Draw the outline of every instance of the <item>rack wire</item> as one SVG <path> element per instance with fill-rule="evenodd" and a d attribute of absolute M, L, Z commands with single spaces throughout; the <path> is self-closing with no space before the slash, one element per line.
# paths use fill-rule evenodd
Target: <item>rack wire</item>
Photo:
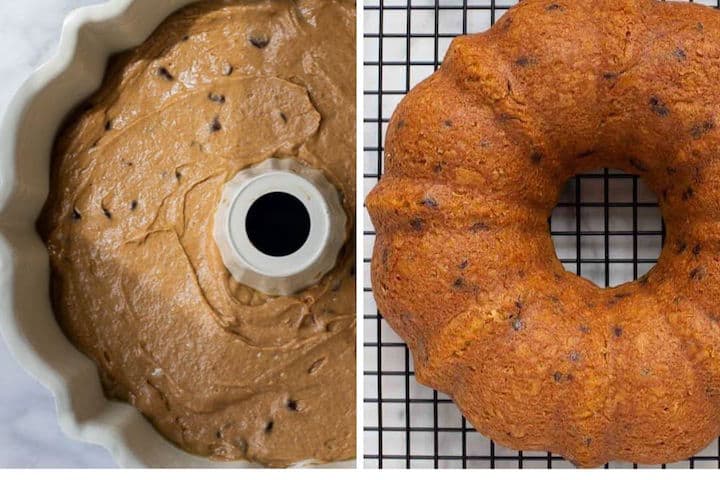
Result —
<path fill-rule="evenodd" d="M 382 318 L 374 303 L 370 281 L 370 260 L 374 238 L 371 221 L 365 212 L 364 251 L 365 280 L 364 291 L 364 463 L 366 468 L 564 468 L 573 466 L 561 457 L 548 452 L 525 452 L 506 449 L 476 432 L 446 395 L 422 386 L 415 381 L 411 355 L 407 347 Z M 396 105 L 409 89 L 437 69 L 452 39 L 457 35 L 482 31 L 494 24 L 516 1 L 478 0 L 364 0 L 364 186 L 366 195 L 382 176 L 384 138 L 388 120 Z M 566 269 L 607 287 L 637 279 L 654 265 L 661 249 L 665 233 L 656 198 L 638 177 L 618 171 L 605 169 L 578 175 L 569 182 L 548 223 L 558 255 Z M 676 464 L 650 466 L 613 462 L 605 468 L 720 468 L 720 443 L 719 439 L 697 455 Z M 696 2 L 720 8 L 720 0 L 705 0 Z"/>

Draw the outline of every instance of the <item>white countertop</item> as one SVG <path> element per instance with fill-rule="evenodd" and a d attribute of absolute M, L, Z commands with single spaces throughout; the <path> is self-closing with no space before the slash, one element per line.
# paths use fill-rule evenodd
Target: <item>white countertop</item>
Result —
<path fill-rule="evenodd" d="M 0 341 L 0 467 L 113 467 L 115 463 L 107 451 L 100 447 L 71 440 L 61 432 L 57 422 L 54 403 L 50 393 L 26 373 L 12 357 L 4 343 Z M 63 19 L 70 10 L 81 6 L 102 3 L 102 0 L 5 0 L 0 7 L 0 43 L 3 47 L 0 57 L 0 117 L 4 115 L 7 104 L 26 77 L 53 53 L 58 42 Z"/>

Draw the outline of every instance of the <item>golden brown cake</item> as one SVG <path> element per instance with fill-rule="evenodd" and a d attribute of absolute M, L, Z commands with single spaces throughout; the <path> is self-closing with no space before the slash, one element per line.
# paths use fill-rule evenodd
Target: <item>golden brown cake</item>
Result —
<path fill-rule="evenodd" d="M 171 16 L 143 45 L 112 60 L 103 86 L 61 132 L 54 148 L 50 194 L 39 225 L 51 255 L 53 301 L 58 320 L 71 341 L 98 364 L 107 395 L 131 402 L 170 440 L 190 452 L 222 460 L 246 459 L 281 467 L 305 460 L 330 461 L 355 457 L 355 251 L 349 241 L 333 270 L 314 285 L 295 295 L 271 297 L 233 280 L 221 258 L 213 236 L 213 218 L 225 184 L 241 170 L 272 157 L 290 157 L 323 173 L 343 195 L 348 238 L 353 238 L 355 186 L 355 4 L 348 0 L 218 0 L 196 3 Z"/>
<path fill-rule="evenodd" d="M 373 289 L 380 310 L 413 351 L 417 380 L 450 395 L 477 430 L 512 449 L 551 450 L 582 466 L 596 466 L 613 459 L 652 464 L 680 460 L 698 451 L 720 434 L 720 127 L 720 14 L 707 7 L 645 0 L 526 0 L 506 13 L 489 32 L 455 38 L 440 69 L 406 95 L 392 117 L 387 134 L 384 177 L 366 200 L 377 234 L 372 262 Z M 638 281 L 605 290 L 564 270 L 555 253 L 547 222 L 564 183 L 574 174 L 604 166 L 640 175 L 658 195 L 668 233 L 657 265 Z"/>

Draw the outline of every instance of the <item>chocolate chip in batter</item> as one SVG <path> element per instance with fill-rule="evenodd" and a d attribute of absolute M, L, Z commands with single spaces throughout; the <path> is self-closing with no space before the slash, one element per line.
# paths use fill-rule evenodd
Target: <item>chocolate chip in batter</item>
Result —
<path fill-rule="evenodd" d="M 565 7 L 555 3 L 551 3 L 553 4 L 548 5 L 545 10 L 548 11 L 564 11 L 565 9 Z"/>
<path fill-rule="evenodd" d="M 677 47 L 673 52 L 673 56 L 680 61 L 683 61 L 687 59 L 687 56 L 685 50 L 679 47 Z"/>
<path fill-rule="evenodd" d="M 327 360 L 325 357 L 321 357 L 323 358 L 318 359 L 314 362 L 312 364 L 308 369 L 308 371 L 307 371 L 309 375 L 313 375 L 319 371 L 325 364 Z"/>
<path fill-rule="evenodd" d="M 563 372 L 556 371 L 553 375 L 553 380 L 554 378 L 555 382 L 560 382 L 563 380 L 564 376 L 562 373 Z"/>
<path fill-rule="evenodd" d="M 256 36 L 254 35 L 249 37 L 249 40 L 251 44 L 255 47 L 259 49 L 263 49 L 264 48 L 269 44 L 270 40 L 269 38 L 262 36 Z"/>
<path fill-rule="evenodd" d="M 175 177 L 178 182 L 180 182 L 182 178 L 182 173 L 178 170 L 176 168 L 175 173 Z"/>
<path fill-rule="evenodd" d="M 106 207 L 102 207 L 103 214 L 109 219 L 112 219 L 112 214 Z"/>
<path fill-rule="evenodd" d="M 438 207 L 438 203 L 433 197 L 427 196 L 421 200 L 420 204 L 430 208 L 436 208 Z"/>
<path fill-rule="evenodd" d="M 73 210 L 71 214 L 71 218 L 75 221 L 77 221 L 81 219 L 82 217 L 81 213 L 76 209 L 78 208 L 73 208 Z"/>
<path fill-rule="evenodd" d="M 451 128 L 453 125 L 453 124 L 452 120 L 448 119 L 447 119 L 443 121 L 443 125 L 447 128 Z"/>
<path fill-rule="evenodd" d="M 174 81 L 175 78 L 166 67 L 163 66 L 159 68 L 158 67 L 157 74 L 163 78 L 168 81 Z"/>
<path fill-rule="evenodd" d="M 423 219 L 416 217 L 417 218 L 413 218 L 410 222 L 410 225 L 414 231 L 420 231 L 424 228 L 424 223 Z"/>
<path fill-rule="evenodd" d="M 693 247 L 692 252 L 694 256 L 698 256 L 700 253 L 702 249 L 702 246 L 699 244 L 697 244 Z"/>
<path fill-rule="evenodd" d="M 573 362 L 579 362 L 581 358 L 581 357 L 580 353 L 576 351 L 572 351 L 569 356 L 570 361 Z"/>
<path fill-rule="evenodd" d="M 132 200 L 130 206 L 131 211 L 135 211 L 137 209 L 138 205 L 138 201 L 136 200 Z"/>
<path fill-rule="evenodd" d="M 273 430 L 274 426 L 274 421 L 270 420 L 272 421 L 267 422 L 265 426 L 265 432 L 269 433 Z"/>
<path fill-rule="evenodd" d="M 288 119 L 285 113 L 283 112 L 279 112 L 279 115 L 283 122 L 286 123 L 287 123 Z"/>
<path fill-rule="evenodd" d="M 613 80 L 617 78 L 618 76 L 618 74 L 614 72 L 606 72 L 604 73 L 603 74 L 603 79 L 608 80 Z"/>
<path fill-rule="evenodd" d="M 290 399 L 287 403 L 287 408 L 292 411 L 298 411 L 298 404 L 296 400 Z"/>
<path fill-rule="evenodd" d="M 469 261 L 466 259 L 464 259 L 458 266 L 458 267 L 460 270 L 464 270 L 469 265 Z"/>
<path fill-rule="evenodd" d="M 107 120 L 104 127 L 106 132 L 112 130 L 112 120 Z"/>
<path fill-rule="evenodd" d="M 454 280 L 453 285 L 454 288 L 459 289 L 463 287 L 465 282 L 463 278 L 461 277 L 459 277 Z"/>
<path fill-rule="evenodd" d="M 533 164 L 537 164 L 536 165 L 540 163 L 543 157 L 542 153 L 536 150 L 531 153 L 531 157 L 530 157 Z"/>
<path fill-rule="evenodd" d="M 216 103 L 223 104 L 226 102 L 226 98 L 224 95 L 212 92 L 210 92 L 208 96 L 209 100 Z"/>
<path fill-rule="evenodd" d="M 623 332 L 623 331 L 622 327 L 618 326 L 614 326 L 616 327 L 613 327 L 613 335 L 618 338 L 622 336 Z"/>
<path fill-rule="evenodd" d="M 656 96 L 652 96 L 649 101 L 650 108 L 653 112 L 662 117 L 668 116 L 670 112 L 669 109 L 664 102 L 657 97 Z"/>
<path fill-rule="evenodd" d="M 213 120 L 213 121 L 210 128 L 212 132 L 217 132 L 221 130 L 222 130 L 222 124 L 221 124 L 218 116 L 216 116 Z"/>

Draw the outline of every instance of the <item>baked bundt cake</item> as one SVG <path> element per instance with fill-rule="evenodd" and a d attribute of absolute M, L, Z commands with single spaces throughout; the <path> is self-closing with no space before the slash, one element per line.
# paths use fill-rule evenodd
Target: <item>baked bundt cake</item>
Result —
<path fill-rule="evenodd" d="M 384 177 L 366 200 L 377 234 L 372 262 L 373 289 L 379 309 L 412 350 L 418 381 L 451 395 L 476 430 L 513 449 L 555 451 L 580 466 L 595 466 L 614 459 L 654 464 L 687 458 L 720 434 L 720 145 L 720 14 L 707 7 L 645 0 L 526 0 L 512 9 L 486 33 L 455 38 L 440 69 L 406 95 L 392 117 L 387 134 Z M 638 281 L 605 290 L 565 270 L 555 254 L 547 222 L 564 183 L 576 173 L 603 167 L 639 174 L 658 195 L 667 234 L 657 265 Z"/>

